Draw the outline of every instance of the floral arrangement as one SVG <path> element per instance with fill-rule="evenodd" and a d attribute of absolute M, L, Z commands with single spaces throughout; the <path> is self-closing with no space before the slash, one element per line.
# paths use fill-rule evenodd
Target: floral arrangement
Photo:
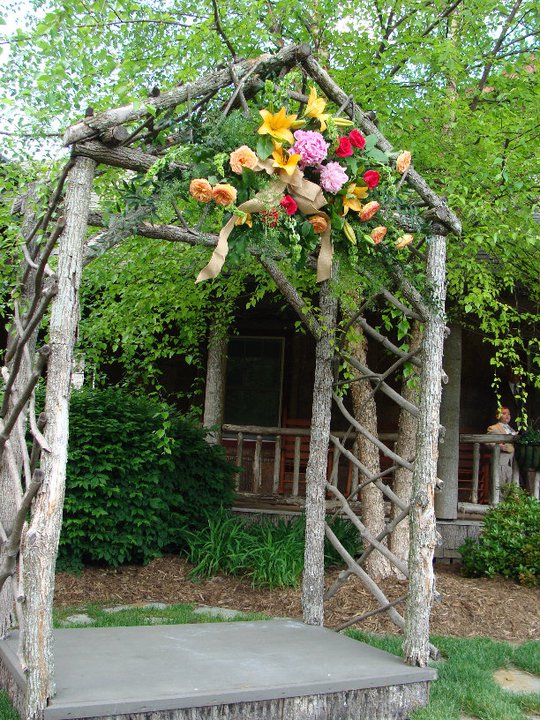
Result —
<path fill-rule="evenodd" d="M 236 228 L 243 232 L 257 224 L 272 228 L 282 227 L 284 233 L 304 237 L 313 236 L 320 241 L 317 274 L 318 282 L 331 277 L 333 242 L 342 239 L 354 245 L 360 240 L 376 245 L 384 241 L 400 249 L 413 242 L 414 236 L 391 231 L 378 216 L 381 206 L 378 195 L 382 174 L 375 166 L 387 168 L 387 156 L 375 147 L 378 138 L 373 135 L 366 137 L 347 119 L 331 116 L 326 110 L 327 102 L 312 88 L 302 118 L 295 114 L 288 115 L 284 106 L 276 114 L 265 108 L 259 111 L 263 121 L 258 130 L 258 140 L 253 149 L 247 145 L 240 146 L 230 154 L 223 180 L 212 185 L 207 178 L 192 178 L 189 188 L 190 195 L 201 203 L 213 202 L 231 211 L 231 217 L 221 229 L 217 246 L 210 261 L 197 277 L 197 282 L 218 276 L 228 252 L 228 238 Z M 404 151 L 396 159 L 396 172 L 402 175 L 407 172 L 411 161 L 411 152 Z M 255 187 L 245 200 L 238 202 L 239 189 L 245 197 L 245 187 Z M 263 173 L 264 183 L 250 183 L 250 176 Z"/>

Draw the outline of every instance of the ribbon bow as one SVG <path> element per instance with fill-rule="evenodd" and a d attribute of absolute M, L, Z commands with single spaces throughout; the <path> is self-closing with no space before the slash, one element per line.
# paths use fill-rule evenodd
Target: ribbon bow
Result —
<path fill-rule="evenodd" d="M 322 215 L 327 221 L 327 228 L 321 235 L 321 244 L 317 261 L 317 283 L 331 278 L 333 249 L 330 237 L 331 229 L 329 216 L 320 210 L 327 202 L 320 186 L 304 178 L 303 172 L 297 168 L 291 176 L 281 169 L 275 179 L 270 185 L 259 192 L 251 199 L 238 206 L 239 210 L 246 213 L 255 213 L 267 210 L 269 205 L 274 207 L 286 189 L 296 203 L 301 212 L 308 216 L 315 214 Z M 220 231 L 217 245 L 208 263 L 201 271 L 196 279 L 196 283 L 214 278 L 220 273 L 229 250 L 228 239 L 236 223 L 236 219 L 233 215 L 227 222 Z M 255 172 L 265 171 L 270 175 L 276 175 L 271 158 L 260 162 L 253 168 Z"/>

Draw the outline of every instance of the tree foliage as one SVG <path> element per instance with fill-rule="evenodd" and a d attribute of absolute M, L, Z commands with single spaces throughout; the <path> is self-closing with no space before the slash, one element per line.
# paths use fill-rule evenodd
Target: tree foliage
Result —
<path fill-rule="evenodd" d="M 532 0 L 476 0 L 466 5 L 461 0 L 424 3 L 417 0 L 348 2 L 239 2 L 232 6 L 176 0 L 159 3 L 95 3 L 90 7 L 78 1 L 34 0 L 26 30 L 15 33 L 9 40 L 10 56 L 0 71 L 4 88 L 4 115 L 12 122 L 8 144 L 13 157 L 22 155 L 21 138 L 25 132 L 41 138 L 54 134 L 83 114 L 87 105 L 99 110 L 144 98 L 153 86 L 166 87 L 190 80 L 215 67 L 215 63 L 274 49 L 288 42 L 309 41 L 329 66 L 339 83 L 354 94 L 366 110 L 376 110 L 379 125 L 397 148 L 412 150 L 414 160 L 435 190 L 445 195 L 463 222 L 463 236 L 448 240 L 448 285 L 451 315 L 463 323 L 480 329 L 494 349 L 494 365 L 525 368 L 538 383 L 540 352 L 535 324 L 538 317 L 540 259 L 538 225 L 531 212 L 538 202 L 537 114 L 540 70 L 537 53 L 538 9 Z M 144 249 L 153 258 L 146 268 L 147 295 L 138 303 L 140 322 L 147 311 L 163 310 L 170 287 L 163 274 L 176 268 L 176 248 Z M 98 281 L 93 277 L 86 307 L 96 309 L 95 322 L 104 331 L 107 302 L 115 296 L 97 290 Z M 163 263 L 161 302 L 153 285 L 161 256 L 174 259 Z M 195 313 L 206 300 L 193 298 L 191 292 L 183 295 Z M 167 313 L 154 337 L 167 334 Z M 209 105 L 215 109 L 222 102 L 219 92 Z M 140 251 L 133 244 L 134 272 Z M 104 269 L 116 277 L 107 260 Z M 100 309 L 94 303 L 102 292 Z"/>

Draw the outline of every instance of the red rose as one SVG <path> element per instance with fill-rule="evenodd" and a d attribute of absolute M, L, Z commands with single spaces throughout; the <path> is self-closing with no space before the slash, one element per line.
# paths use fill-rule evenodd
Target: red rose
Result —
<path fill-rule="evenodd" d="M 356 148 L 363 149 L 365 145 L 366 141 L 364 137 L 360 131 L 354 128 L 349 134 L 349 139 L 352 146 Z"/>
<path fill-rule="evenodd" d="M 378 184 L 380 180 L 380 173 L 377 171 L 369 170 L 364 173 L 363 178 L 368 187 L 371 189 L 375 188 Z"/>
<path fill-rule="evenodd" d="M 339 145 L 336 151 L 336 155 L 343 158 L 353 155 L 353 148 L 350 141 L 348 137 L 339 137 Z"/>
<path fill-rule="evenodd" d="M 289 195 L 284 195 L 280 203 L 280 206 L 283 207 L 287 214 L 291 216 L 296 212 L 298 208 L 297 204 L 293 198 Z"/>

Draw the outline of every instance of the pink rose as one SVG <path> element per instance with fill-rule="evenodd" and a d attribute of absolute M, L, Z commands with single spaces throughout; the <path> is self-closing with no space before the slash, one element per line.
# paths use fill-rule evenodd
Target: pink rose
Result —
<path fill-rule="evenodd" d="M 291 216 L 295 214 L 298 208 L 297 204 L 293 198 L 289 195 L 284 195 L 280 203 L 280 206 L 283 207 L 287 214 Z"/>
<path fill-rule="evenodd" d="M 371 189 L 375 188 L 378 184 L 380 180 L 380 173 L 377 171 L 369 170 L 364 173 L 363 178 L 368 187 Z"/>
<path fill-rule="evenodd" d="M 345 171 L 338 162 L 332 161 L 321 167 L 320 182 L 321 187 L 327 192 L 337 193 L 349 179 Z"/>
<path fill-rule="evenodd" d="M 349 134 L 349 140 L 353 147 L 361 149 L 365 148 L 365 139 L 361 132 L 357 129 L 353 129 Z"/>
<path fill-rule="evenodd" d="M 350 139 L 347 137 L 339 137 L 339 145 L 336 151 L 336 155 L 343 158 L 353 155 L 353 148 Z"/>

